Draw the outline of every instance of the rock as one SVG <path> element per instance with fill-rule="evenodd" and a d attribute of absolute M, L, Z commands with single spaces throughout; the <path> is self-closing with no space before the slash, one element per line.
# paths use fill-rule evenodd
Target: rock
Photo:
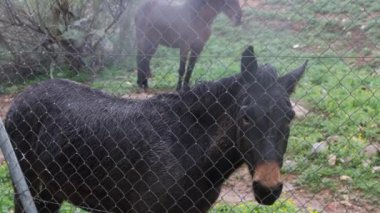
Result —
<path fill-rule="evenodd" d="M 298 164 L 294 161 L 290 160 L 285 160 L 283 165 L 284 169 L 288 170 L 292 170 L 291 171 L 295 169 L 297 165 Z"/>
<path fill-rule="evenodd" d="M 353 179 L 351 177 L 346 175 L 342 175 L 341 177 L 340 175 L 340 180 L 343 181 L 350 181 Z"/>
<path fill-rule="evenodd" d="M 348 201 L 349 199 L 349 195 L 347 194 L 342 194 L 342 198 L 344 201 Z M 347 191 L 347 193 L 348 193 L 348 192 Z"/>
<path fill-rule="evenodd" d="M 343 158 L 340 158 L 339 161 L 343 164 L 347 164 L 351 162 L 352 161 L 352 157 L 347 157 Z"/>
<path fill-rule="evenodd" d="M 362 163 L 362 164 L 364 168 L 368 168 L 371 162 L 370 160 L 366 159 L 367 160 L 363 160 Z"/>
<path fill-rule="evenodd" d="M 380 154 L 380 144 L 378 143 L 376 144 L 371 144 L 367 146 L 363 149 L 363 153 L 368 157 L 372 157 L 378 155 L 376 154 Z"/>
<path fill-rule="evenodd" d="M 339 142 L 342 138 L 341 136 L 337 135 L 333 135 L 331 136 L 330 136 L 325 140 L 329 143 L 335 143 Z"/>
<path fill-rule="evenodd" d="M 376 173 L 380 172 L 380 166 L 374 166 L 372 169 L 371 173 L 372 171 L 372 173 Z"/>
<path fill-rule="evenodd" d="M 340 201 L 340 203 L 347 207 L 352 207 L 353 205 L 348 201 L 350 200 L 343 200 L 345 201 Z"/>
<path fill-rule="evenodd" d="M 154 94 L 143 92 L 139 93 L 134 93 L 123 95 L 122 98 L 131 99 L 137 99 L 142 100 L 147 99 L 153 96 Z"/>
<path fill-rule="evenodd" d="M 300 187 L 297 187 L 294 185 L 290 183 L 286 182 L 285 181 L 283 188 L 283 192 L 291 192 L 296 190 Z"/>
<path fill-rule="evenodd" d="M 3 154 L 1 150 L 0 151 L 0 165 L 2 165 L 5 161 L 4 155 Z"/>
<path fill-rule="evenodd" d="M 380 69 L 376 69 L 374 73 L 376 75 L 380 75 Z M 379 46 L 380 46 L 380 45 L 379 44 Z"/>
<path fill-rule="evenodd" d="M 335 201 L 336 202 L 332 202 L 328 203 L 324 209 L 324 211 L 331 212 L 337 212 L 338 209 L 340 209 L 340 206 L 339 202 Z"/>
<path fill-rule="evenodd" d="M 328 156 L 328 164 L 331 166 L 335 166 L 337 157 L 335 156 L 337 155 L 331 154 Z"/>
<path fill-rule="evenodd" d="M 312 149 L 311 152 L 312 154 L 316 154 L 320 153 L 325 152 L 328 150 L 328 143 L 325 141 L 321 141 L 323 142 L 319 142 L 312 145 Z"/>
<path fill-rule="evenodd" d="M 306 108 L 302 106 L 298 103 L 291 101 L 291 104 L 295 113 L 295 117 L 298 118 L 304 118 L 309 112 Z"/>

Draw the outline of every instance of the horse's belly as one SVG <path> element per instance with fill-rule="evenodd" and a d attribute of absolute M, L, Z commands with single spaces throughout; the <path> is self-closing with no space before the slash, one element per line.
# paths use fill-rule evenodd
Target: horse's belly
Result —
<path fill-rule="evenodd" d="M 167 47 L 174 48 L 180 48 L 181 46 L 179 42 L 173 42 L 161 41 L 160 44 Z"/>
<path fill-rule="evenodd" d="M 184 37 L 173 29 L 170 28 L 165 31 L 166 32 L 161 33 L 160 44 L 161 44 L 168 47 L 175 48 L 179 48 L 185 44 L 186 43 Z"/>

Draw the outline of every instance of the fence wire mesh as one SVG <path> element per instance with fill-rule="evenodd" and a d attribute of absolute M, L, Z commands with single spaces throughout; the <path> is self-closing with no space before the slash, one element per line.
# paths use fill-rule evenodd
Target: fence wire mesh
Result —
<path fill-rule="evenodd" d="M 375 0 L 239 0 L 178 0 L 144 1 L 127 0 L 81 1 L 55 0 L 5 0 L 0 2 L 0 116 L 4 122 L 39 212 L 196 212 L 379 212 L 380 178 L 380 2 Z M 14 203 L 15 196 L 7 165 L 0 154 L 0 212 L 23 212 L 19 202 Z"/>

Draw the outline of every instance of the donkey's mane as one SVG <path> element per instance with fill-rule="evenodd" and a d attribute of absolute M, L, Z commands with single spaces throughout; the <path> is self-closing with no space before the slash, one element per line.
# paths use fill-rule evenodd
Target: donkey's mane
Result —
<path fill-rule="evenodd" d="M 237 90 L 242 88 L 235 86 L 243 86 L 243 84 L 240 80 L 244 78 L 242 74 L 238 74 L 230 77 L 225 78 L 215 81 L 206 81 L 198 84 L 193 87 L 190 91 L 180 92 L 180 94 L 177 98 L 183 97 L 181 99 L 190 95 L 194 95 L 200 97 L 207 93 L 213 94 L 217 99 L 221 95 L 227 92 L 233 93 L 238 92 Z M 268 64 L 263 64 L 265 65 L 260 65 L 257 71 L 254 75 L 254 79 L 251 83 L 255 82 L 259 83 L 262 87 L 267 88 L 273 86 L 277 82 L 278 78 L 278 73 L 276 69 L 272 66 Z"/>
<path fill-rule="evenodd" d="M 169 94 L 161 94 L 155 97 L 156 98 L 175 105 L 176 103 L 182 106 L 184 104 L 187 106 L 192 106 L 196 102 L 202 103 L 201 109 L 202 108 L 209 106 L 215 103 L 216 99 L 224 105 L 222 96 L 228 94 L 228 97 L 237 100 L 241 97 L 245 95 L 246 90 L 242 90 L 244 83 L 241 81 L 245 77 L 240 73 L 233 76 L 225 78 L 215 81 L 207 81 L 196 84 L 193 88 L 188 91 L 182 91 L 178 94 L 171 93 Z M 252 84 L 244 84 L 248 86 L 253 85 L 254 82 L 259 83 L 258 90 L 267 89 L 271 87 L 277 83 L 278 75 L 277 70 L 271 65 L 266 64 L 264 65 L 260 65 L 258 70 L 254 75 L 252 80 Z M 234 102 L 227 98 L 225 101 L 230 102 Z"/>

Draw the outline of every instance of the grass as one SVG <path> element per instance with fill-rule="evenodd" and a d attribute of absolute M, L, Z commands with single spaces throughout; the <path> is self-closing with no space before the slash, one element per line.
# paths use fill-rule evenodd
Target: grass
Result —
<path fill-rule="evenodd" d="M 6 165 L 2 165 L 1 167 L 0 165 L 0 211 L 3 212 L 8 212 L 12 210 L 13 206 L 13 187 L 12 187 L 8 171 L 8 169 Z"/>
<path fill-rule="evenodd" d="M 274 212 L 279 213 L 289 213 L 304 212 L 298 208 L 292 200 L 286 199 L 288 200 L 278 200 L 274 205 L 270 206 L 257 205 L 257 204 L 249 202 L 245 203 L 241 203 L 233 205 L 234 204 L 219 203 L 214 206 L 215 207 L 208 212 L 213 213 L 270 213 Z M 313 213 L 317 212 L 311 209 L 307 212 Z"/>
<path fill-rule="evenodd" d="M 289 147 L 285 157 L 297 163 L 293 168 L 284 168 L 285 173 L 297 174 L 299 185 L 314 192 L 326 189 L 338 194 L 341 188 L 349 189 L 353 193 L 359 193 L 375 205 L 379 205 L 380 189 L 380 173 L 372 173 L 371 168 L 380 165 L 380 156 L 368 157 L 362 153 L 363 148 L 372 143 L 379 142 L 380 134 L 380 75 L 374 71 L 379 70 L 380 58 L 372 57 L 380 54 L 374 46 L 380 42 L 379 16 L 370 16 L 380 12 L 380 2 L 375 0 L 343 1 L 331 1 L 327 0 L 313 1 L 292 0 L 294 1 L 267 0 L 268 8 L 280 5 L 285 10 L 272 10 L 260 8 L 246 8 L 244 12 L 244 23 L 241 27 L 233 28 L 225 16 L 218 17 L 213 27 L 214 31 L 197 64 L 192 79 L 193 84 L 201 81 L 218 79 L 239 72 L 240 51 L 249 44 L 254 44 L 260 63 L 269 63 L 278 68 L 281 73 L 288 72 L 309 59 L 309 67 L 293 98 L 308 108 L 310 112 L 305 118 L 294 121 L 289 141 Z M 136 74 L 121 68 L 111 67 L 101 73 L 94 79 L 89 73 L 72 73 L 62 70 L 56 72 L 55 77 L 69 78 L 86 83 L 95 88 L 99 88 L 117 95 L 121 95 L 136 91 Z M 178 51 L 161 47 L 152 61 L 154 78 L 150 81 L 150 86 L 158 90 L 174 90 L 177 81 Z M 237 205 L 219 204 L 210 212 L 297 212 L 297 207 L 285 201 L 276 203 L 274 207 L 264 208 L 247 203 Z M 7 170 L 3 165 L 0 169 L 0 207 L 2 211 L 12 208 L 11 188 L 7 176 Z M 317 155 L 311 154 L 311 148 L 314 143 L 327 140 L 335 136 L 335 142 L 331 142 L 327 151 Z M 45 76 L 16 85 L 1 88 L 6 93 L 15 93 L 30 84 L 49 77 Z M 332 166 L 328 164 L 329 155 L 336 155 L 338 161 Z M 342 182 L 339 177 L 343 175 L 351 176 L 352 180 Z M 355 58 L 361 56 L 368 57 L 364 63 Z M 66 204 L 65 208 L 74 211 L 70 206 Z M 363 34 L 367 36 L 355 38 Z"/>

